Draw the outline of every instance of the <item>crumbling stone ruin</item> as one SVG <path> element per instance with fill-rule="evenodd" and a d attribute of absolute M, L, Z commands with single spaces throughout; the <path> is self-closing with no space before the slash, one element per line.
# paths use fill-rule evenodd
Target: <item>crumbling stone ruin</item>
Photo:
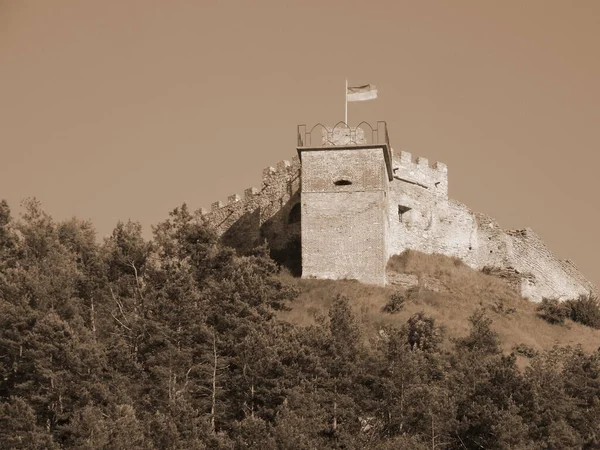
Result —
<path fill-rule="evenodd" d="M 224 243 L 244 252 L 266 241 L 274 259 L 306 278 L 355 279 L 367 283 L 384 285 L 389 282 L 386 271 L 387 259 L 408 249 L 457 257 L 470 267 L 503 277 L 530 300 L 539 301 L 543 298 L 571 299 L 584 295 L 596 295 L 596 287 L 587 281 L 571 261 L 557 259 L 532 229 L 503 230 L 496 221 L 482 214 L 473 212 L 460 202 L 448 198 L 448 171 L 446 165 L 402 152 L 395 154 L 389 144 L 386 124 L 380 121 L 375 127 L 365 122 L 352 129 L 342 122 L 331 128 L 318 125 L 309 130 L 302 126 L 298 130 L 298 156 L 263 170 L 262 187 L 245 189 L 244 198 L 232 194 L 225 205 L 217 201 L 204 216 L 216 229 Z"/>

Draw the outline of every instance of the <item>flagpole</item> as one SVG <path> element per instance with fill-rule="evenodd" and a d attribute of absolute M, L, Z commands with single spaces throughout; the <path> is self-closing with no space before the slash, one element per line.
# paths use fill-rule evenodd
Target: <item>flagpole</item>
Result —
<path fill-rule="evenodd" d="M 348 82 L 346 78 L 345 89 L 345 121 L 346 125 L 348 123 L 347 114 L 347 96 Z"/>

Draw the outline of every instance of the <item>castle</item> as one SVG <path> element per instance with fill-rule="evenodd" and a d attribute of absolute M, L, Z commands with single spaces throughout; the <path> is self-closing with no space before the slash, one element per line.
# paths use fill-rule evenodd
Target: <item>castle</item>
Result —
<path fill-rule="evenodd" d="M 232 194 L 225 205 L 218 201 L 202 215 L 216 229 L 225 244 L 244 251 L 266 241 L 274 258 L 305 278 L 354 279 L 366 283 L 383 285 L 394 281 L 386 269 L 389 258 L 408 249 L 456 257 L 472 268 L 504 276 L 525 297 L 537 302 L 544 298 L 572 299 L 582 295 L 597 295 L 596 287 L 588 282 L 572 262 L 555 258 L 537 234 L 530 229 L 504 230 L 491 218 L 471 211 L 462 203 L 448 198 L 448 171 L 446 165 L 419 157 L 415 159 L 407 152 L 393 153 L 384 121 L 373 125 L 363 122 L 355 128 L 341 122 L 334 126 L 298 127 L 297 157 L 264 169 L 261 189 L 248 188 L 243 198 Z"/>

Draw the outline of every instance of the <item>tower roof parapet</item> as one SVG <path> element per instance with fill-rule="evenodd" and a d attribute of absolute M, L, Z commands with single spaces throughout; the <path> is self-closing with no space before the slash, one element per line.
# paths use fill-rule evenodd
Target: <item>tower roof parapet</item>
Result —
<path fill-rule="evenodd" d="M 297 146 L 300 148 L 306 147 L 357 146 L 379 144 L 386 144 L 389 148 L 389 138 L 387 130 L 387 125 L 385 121 L 379 121 L 374 125 L 364 121 L 353 127 L 346 123 L 341 121 L 336 124 L 332 127 L 318 123 L 310 128 L 305 125 L 298 125 L 298 132 L 297 136 L 298 142 Z M 314 136 L 318 134 L 321 140 L 318 144 Z"/>
<path fill-rule="evenodd" d="M 392 153 L 389 141 L 389 136 L 387 130 L 387 125 L 385 121 L 377 121 L 374 126 L 364 120 L 355 127 L 351 127 L 346 122 L 338 122 L 335 126 L 331 127 L 319 123 L 309 128 L 305 125 L 298 125 L 297 132 L 297 150 L 300 158 L 303 151 L 330 150 L 377 148 L 381 148 L 384 153 L 389 180 L 393 181 L 392 162 Z M 320 132 L 321 141 L 317 144 L 314 144 L 313 136 Z"/>

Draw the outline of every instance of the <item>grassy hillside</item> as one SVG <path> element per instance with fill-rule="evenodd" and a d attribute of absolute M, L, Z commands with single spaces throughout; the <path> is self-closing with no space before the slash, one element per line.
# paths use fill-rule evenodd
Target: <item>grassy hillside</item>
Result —
<path fill-rule="evenodd" d="M 502 279 L 471 269 L 458 260 L 439 255 L 428 255 L 413 251 L 407 251 L 401 255 L 392 257 L 388 265 L 388 271 L 415 275 L 419 280 L 419 287 L 405 289 L 395 286 L 378 287 L 365 285 L 351 280 L 335 281 L 290 279 L 301 291 L 300 297 L 288 306 L 292 309 L 280 313 L 280 318 L 296 325 L 306 325 L 315 323 L 319 316 L 325 316 L 336 294 L 346 295 L 350 300 L 366 334 L 374 336 L 387 324 L 402 325 L 412 315 L 421 311 L 435 318 L 445 331 L 445 345 L 449 344 L 452 338 L 463 337 L 470 331 L 468 318 L 477 308 L 483 308 L 492 320 L 494 330 L 500 334 L 503 351 L 510 352 L 521 344 L 538 351 L 552 348 L 554 345 L 573 346 L 580 344 L 587 353 L 600 348 L 600 331 L 568 320 L 564 325 L 550 324 L 536 314 L 537 304 L 524 299 Z M 406 299 L 403 309 L 392 315 L 381 310 L 395 292 L 402 294 Z M 521 366 L 528 359 L 518 355 Z M 432 290 L 424 285 L 433 285 L 438 292 Z"/>

